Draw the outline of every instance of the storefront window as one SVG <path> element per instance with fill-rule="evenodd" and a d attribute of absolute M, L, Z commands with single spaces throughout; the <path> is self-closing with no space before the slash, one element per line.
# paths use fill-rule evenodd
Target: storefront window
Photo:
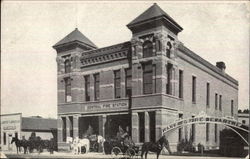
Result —
<path fill-rule="evenodd" d="M 6 133 L 4 131 L 3 136 L 3 144 L 6 145 Z"/>

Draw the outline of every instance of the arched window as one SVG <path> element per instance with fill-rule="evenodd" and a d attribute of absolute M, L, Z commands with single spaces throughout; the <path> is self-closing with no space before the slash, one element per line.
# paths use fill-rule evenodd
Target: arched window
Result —
<path fill-rule="evenodd" d="M 66 62 L 64 63 L 65 65 L 65 73 L 69 73 L 71 71 L 71 67 L 70 60 L 68 59 L 64 61 Z"/>
<path fill-rule="evenodd" d="M 170 58 L 171 50 L 172 46 L 170 42 L 168 42 L 167 45 L 166 51 L 166 55 L 169 59 Z"/>
<path fill-rule="evenodd" d="M 152 57 L 153 55 L 153 46 L 152 42 L 148 41 L 146 41 L 145 43 L 144 41 L 143 48 L 143 57 Z"/>

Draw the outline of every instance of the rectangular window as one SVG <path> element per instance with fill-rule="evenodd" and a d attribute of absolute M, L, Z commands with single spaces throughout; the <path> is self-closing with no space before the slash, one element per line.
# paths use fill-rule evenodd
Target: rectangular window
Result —
<path fill-rule="evenodd" d="M 6 132 L 4 132 L 3 135 L 3 144 L 6 145 Z"/>
<path fill-rule="evenodd" d="M 84 77 L 85 79 L 85 97 L 86 101 L 90 101 L 90 76 L 88 75 Z"/>
<path fill-rule="evenodd" d="M 215 108 L 217 111 L 218 107 L 218 95 L 219 94 L 215 93 Z"/>
<path fill-rule="evenodd" d="M 235 115 L 234 114 L 234 102 L 235 101 L 231 100 L 231 116 Z"/>
<path fill-rule="evenodd" d="M 69 116 L 70 126 L 70 137 L 74 138 L 73 137 L 73 116 Z"/>
<path fill-rule="evenodd" d="M 167 77 L 166 92 L 166 94 L 170 94 L 171 96 L 172 92 L 172 85 L 173 71 L 173 65 L 171 64 L 167 64 L 167 69 L 166 67 L 167 73 L 166 71 Z"/>
<path fill-rule="evenodd" d="M 210 83 L 207 83 L 206 88 L 206 103 L 207 107 L 209 107 L 210 101 Z"/>
<path fill-rule="evenodd" d="M 209 141 L 209 123 L 206 123 L 206 141 Z"/>
<path fill-rule="evenodd" d="M 195 139 L 195 131 L 196 133 L 195 128 L 195 124 L 192 124 L 191 127 L 192 130 L 191 135 L 191 139 L 194 143 Z M 192 116 L 193 119 L 195 116 Z"/>
<path fill-rule="evenodd" d="M 219 95 L 219 110 L 222 111 L 222 95 Z"/>
<path fill-rule="evenodd" d="M 145 140 L 145 117 L 143 116 L 145 116 L 144 112 L 140 112 L 139 114 L 138 112 L 139 120 L 139 142 L 144 142 Z"/>
<path fill-rule="evenodd" d="M 121 96 L 121 79 L 120 70 L 116 70 L 115 72 L 114 70 L 114 84 L 115 98 L 120 98 Z"/>
<path fill-rule="evenodd" d="M 153 63 L 152 68 L 153 76 L 152 77 L 153 83 L 152 81 L 153 85 L 153 87 L 152 85 L 153 89 L 152 87 L 153 93 L 156 93 L 156 65 L 154 64 Z"/>
<path fill-rule="evenodd" d="M 153 71 L 152 64 L 150 63 L 146 63 L 144 64 L 143 65 L 143 93 L 146 94 L 152 94 L 153 92 Z"/>
<path fill-rule="evenodd" d="M 196 101 L 196 77 L 194 76 L 192 76 L 192 102 L 195 103 Z"/>
<path fill-rule="evenodd" d="M 215 142 L 217 142 L 217 124 L 215 124 L 214 133 L 215 138 Z"/>
<path fill-rule="evenodd" d="M 128 97 L 132 95 L 132 69 L 130 68 L 126 69 L 125 70 L 125 74 L 126 78 L 125 81 L 126 79 L 125 83 L 126 91 L 125 89 L 126 93 L 126 97 Z"/>
<path fill-rule="evenodd" d="M 64 63 L 65 69 L 65 73 L 70 73 L 71 71 L 71 63 L 69 59 L 67 59 L 67 61 L 66 59 Z"/>
<path fill-rule="evenodd" d="M 99 100 L 100 96 L 100 74 L 98 73 L 96 74 L 94 74 L 94 89 L 95 97 L 94 95 L 95 99 L 95 100 Z"/>
<path fill-rule="evenodd" d="M 179 128 L 178 133 L 179 142 L 181 142 L 182 138 L 182 128 L 183 127 Z M 183 117 L 183 114 L 179 114 L 179 119 L 180 121 Z"/>
<path fill-rule="evenodd" d="M 65 81 L 65 102 L 71 102 L 72 101 L 71 92 L 71 78 L 70 79 L 69 77 L 64 79 Z"/>
<path fill-rule="evenodd" d="M 62 117 L 62 139 L 65 143 L 66 141 L 66 118 L 64 117 Z"/>
<path fill-rule="evenodd" d="M 183 98 L 183 71 L 181 70 L 179 70 L 179 98 Z"/>

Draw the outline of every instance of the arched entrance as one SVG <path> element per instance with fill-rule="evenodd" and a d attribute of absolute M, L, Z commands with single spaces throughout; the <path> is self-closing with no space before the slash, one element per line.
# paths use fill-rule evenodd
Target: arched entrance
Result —
<path fill-rule="evenodd" d="M 193 118 L 190 118 L 178 120 L 168 125 L 167 126 L 167 127 L 163 129 L 163 136 L 166 132 L 167 133 L 178 128 L 183 127 L 187 125 L 194 124 L 211 123 L 215 124 L 219 124 L 223 125 L 232 130 L 240 136 L 247 145 L 249 145 L 249 142 L 238 132 L 233 128 L 235 128 L 239 129 L 245 132 L 249 133 L 249 130 L 241 127 L 239 127 L 243 124 L 241 123 L 236 120 L 232 118 L 221 117 L 217 117 L 209 116 L 202 114 L 203 115 L 199 115 Z"/>

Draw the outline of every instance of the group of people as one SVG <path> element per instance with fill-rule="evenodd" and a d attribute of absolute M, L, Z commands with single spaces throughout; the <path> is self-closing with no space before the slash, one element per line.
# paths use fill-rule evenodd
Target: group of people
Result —
<path fill-rule="evenodd" d="M 127 125 L 126 130 L 126 131 L 123 130 L 121 126 L 119 126 L 118 129 L 117 136 L 116 136 L 118 141 L 122 142 L 120 143 L 127 147 L 134 147 L 135 145 L 135 144 L 132 139 L 130 135 L 129 134 L 129 128 Z"/>

